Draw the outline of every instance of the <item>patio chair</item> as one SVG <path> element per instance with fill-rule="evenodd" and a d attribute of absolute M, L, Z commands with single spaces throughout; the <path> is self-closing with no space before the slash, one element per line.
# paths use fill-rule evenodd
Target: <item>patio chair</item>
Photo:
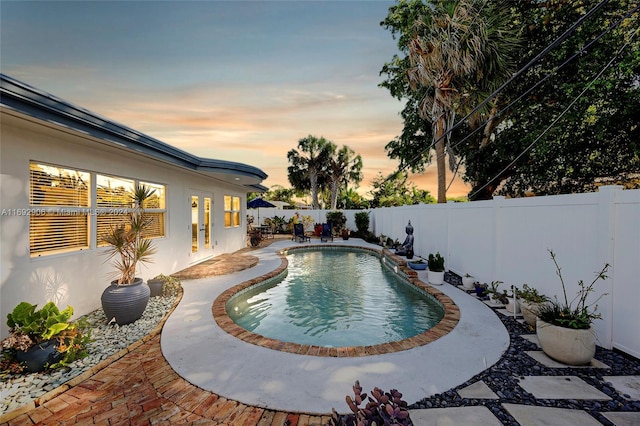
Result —
<path fill-rule="evenodd" d="M 325 242 L 331 240 L 333 243 L 332 227 L 331 223 L 324 223 L 322 225 L 321 242 Z"/>
<path fill-rule="evenodd" d="M 309 241 L 310 243 L 310 237 L 305 235 L 304 229 L 304 225 L 301 223 L 296 223 L 298 224 L 294 224 L 294 239 L 299 242 L 304 242 Z"/>

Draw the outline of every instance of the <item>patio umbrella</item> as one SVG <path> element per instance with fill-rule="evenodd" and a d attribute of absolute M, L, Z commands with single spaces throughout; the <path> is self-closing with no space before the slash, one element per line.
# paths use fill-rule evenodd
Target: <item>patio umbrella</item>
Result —
<path fill-rule="evenodd" d="M 260 226 L 260 207 L 267 208 L 271 208 L 276 207 L 275 205 L 267 201 L 260 197 L 256 198 L 252 200 L 247 202 L 247 208 L 254 208 L 258 210 L 258 218 L 257 225 Z"/>

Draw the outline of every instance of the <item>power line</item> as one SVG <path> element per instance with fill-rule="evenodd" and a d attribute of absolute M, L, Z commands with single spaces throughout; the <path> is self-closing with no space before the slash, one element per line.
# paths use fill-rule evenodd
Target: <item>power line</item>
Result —
<path fill-rule="evenodd" d="M 502 170 L 485 184 L 470 195 L 469 198 L 473 198 L 476 194 L 485 188 L 512 166 L 527 152 L 559 121 L 595 82 L 613 63 L 636 35 L 639 32 L 636 30 L 628 41 L 620 48 L 616 54 L 595 77 L 591 80 L 580 94 L 575 98 L 573 100 L 558 117 L 551 122 L 539 136 Z"/>
<path fill-rule="evenodd" d="M 588 19 L 607 3 L 609 0 L 603 0 L 595 6 L 584 15 L 575 23 L 561 35 L 533 58 L 523 67 L 519 70 L 497 89 L 478 105 L 468 114 L 444 132 L 444 134 L 434 141 L 425 149 L 421 151 L 397 171 L 400 173 L 403 172 L 417 159 L 425 152 L 431 149 L 438 142 L 451 134 L 452 131 L 459 127 L 475 113 L 487 104 L 493 98 L 501 92 L 513 81 L 518 78 L 538 61 L 546 56 L 556 47 L 569 37 L 584 21 Z"/>

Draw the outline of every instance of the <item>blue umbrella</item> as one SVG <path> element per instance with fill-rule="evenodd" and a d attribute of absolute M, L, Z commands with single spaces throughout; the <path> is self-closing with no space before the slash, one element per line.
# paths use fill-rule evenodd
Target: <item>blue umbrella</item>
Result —
<path fill-rule="evenodd" d="M 260 213 L 259 209 L 260 207 L 267 208 L 271 208 L 276 207 L 275 205 L 267 201 L 260 197 L 259 197 L 247 202 L 247 208 L 254 208 L 258 210 L 258 220 L 257 225 L 260 226 Z"/>
<path fill-rule="evenodd" d="M 261 208 L 259 207 L 267 208 L 271 208 L 276 207 L 275 205 L 267 201 L 260 197 L 256 198 L 252 200 L 247 202 L 247 208 Z"/>

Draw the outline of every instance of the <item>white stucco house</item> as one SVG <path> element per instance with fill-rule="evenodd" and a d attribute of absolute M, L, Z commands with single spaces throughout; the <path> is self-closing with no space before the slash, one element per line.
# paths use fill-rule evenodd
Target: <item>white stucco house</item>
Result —
<path fill-rule="evenodd" d="M 198 157 L 56 97 L 1 73 L 0 118 L 0 237 L 0 307 L 1 337 L 7 336 L 6 315 L 21 301 L 42 305 L 51 300 L 60 307 L 73 306 L 77 317 L 100 307 L 100 294 L 108 286 L 113 268 L 106 258 L 100 233 L 127 210 L 122 194 L 138 184 L 147 184 L 156 190 L 147 212 L 156 219 L 152 235 L 157 248 L 153 263 L 141 268 L 138 275 L 146 279 L 161 273 L 170 274 L 211 257 L 237 250 L 246 245 L 246 192 L 267 190 L 261 183 L 268 176 L 260 169 L 246 164 Z"/>

